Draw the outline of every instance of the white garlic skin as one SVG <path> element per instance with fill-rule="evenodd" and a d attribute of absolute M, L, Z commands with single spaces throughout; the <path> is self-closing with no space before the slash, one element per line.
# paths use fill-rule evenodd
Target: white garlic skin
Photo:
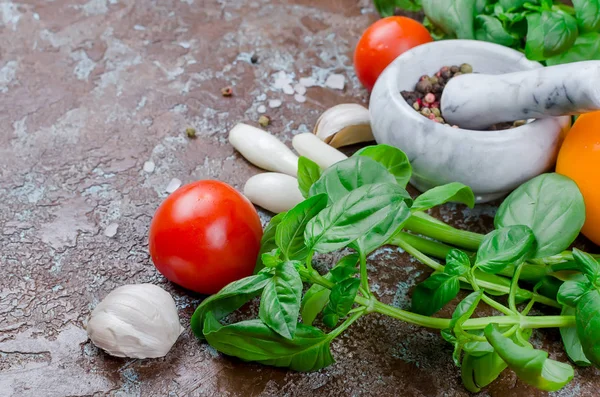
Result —
<path fill-rule="evenodd" d="M 170 294 L 158 286 L 151 284 L 137 284 L 118 287 L 107 295 L 96 307 L 92 312 L 87 325 L 87 332 L 89 337 L 94 344 L 111 355 L 119 357 L 144 358 L 154 358 L 166 356 L 184 329 L 180 324 L 176 306 L 174 301 Z"/>
<path fill-rule="evenodd" d="M 335 148 L 360 143 L 374 141 L 370 123 L 370 117 L 368 109 L 358 104 L 339 104 L 325 111 L 319 118 L 316 123 L 313 133 L 323 141 L 331 146 Z"/>
<path fill-rule="evenodd" d="M 347 159 L 347 156 L 341 152 L 325 143 L 315 135 L 311 133 L 303 133 L 296 135 L 293 139 L 292 144 L 294 148 L 300 155 L 308 158 L 318 164 L 320 168 L 325 169 L 340 161 Z"/>
<path fill-rule="evenodd" d="M 245 157 L 251 163 L 265 170 L 283 173 L 296 177 L 298 169 L 298 157 L 282 142 L 272 135 L 258 128 L 242 123 L 238 123 L 229 133 L 229 143 Z"/>
<path fill-rule="evenodd" d="M 244 187 L 244 194 L 252 203 L 276 214 L 287 211 L 303 201 L 304 199 L 299 189 L 297 179 L 288 175 L 279 173 L 261 173 L 250 178 L 246 183 Z"/>

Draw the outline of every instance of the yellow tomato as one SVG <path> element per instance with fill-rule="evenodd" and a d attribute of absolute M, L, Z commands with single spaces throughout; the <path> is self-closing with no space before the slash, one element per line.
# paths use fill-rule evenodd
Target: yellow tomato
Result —
<path fill-rule="evenodd" d="M 559 153 L 556 172 L 569 177 L 576 182 L 584 197 L 586 208 L 586 222 L 581 232 L 596 244 L 600 246 L 600 111 L 580 116 L 568 134 Z"/>

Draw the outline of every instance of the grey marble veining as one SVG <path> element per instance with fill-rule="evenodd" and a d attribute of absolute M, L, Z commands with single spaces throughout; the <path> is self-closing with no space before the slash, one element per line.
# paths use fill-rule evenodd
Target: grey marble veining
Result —
<path fill-rule="evenodd" d="M 446 40 L 419 46 L 398 57 L 383 73 L 378 80 L 372 93 L 369 107 L 373 132 L 377 142 L 396 146 L 407 154 L 413 167 L 412 184 L 421 191 L 440 185 L 457 181 L 470 186 L 476 194 L 478 202 L 486 202 L 505 195 L 524 182 L 541 173 L 548 171 L 554 165 L 560 144 L 570 125 L 570 117 L 550 118 L 538 120 L 518 128 L 502 131 L 477 131 L 452 128 L 427 119 L 412 109 L 399 93 L 403 90 L 412 90 L 421 75 L 435 73 L 442 66 L 468 62 L 477 70 L 489 74 L 499 74 L 541 68 L 541 64 L 527 60 L 521 53 L 505 47 L 489 43 L 464 40 Z"/>
<path fill-rule="evenodd" d="M 579 114 L 600 109 L 600 61 L 588 61 L 500 75 L 472 74 L 458 76 L 450 80 L 446 86 L 441 101 L 442 114 L 449 123 L 471 129 L 484 129 L 495 123 L 519 120 Z"/>

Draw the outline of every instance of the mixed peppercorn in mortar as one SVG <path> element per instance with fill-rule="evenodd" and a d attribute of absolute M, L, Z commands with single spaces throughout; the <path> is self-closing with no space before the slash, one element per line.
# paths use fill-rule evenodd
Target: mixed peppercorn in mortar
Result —
<path fill-rule="evenodd" d="M 432 76 L 425 75 L 421 76 L 413 91 L 401 91 L 401 95 L 417 112 L 433 121 L 442 124 L 449 125 L 444 118 L 441 109 L 440 104 L 444 89 L 449 80 L 460 75 L 465 74 L 473 73 L 473 68 L 470 64 L 464 63 L 459 66 L 444 66 Z M 528 122 L 524 120 L 518 120 L 514 122 L 497 123 L 487 130 L 502 130 L 514 128 L 521 126 Z M 456 125 L 452 125 L 453 128 L 460 128 Z"/>

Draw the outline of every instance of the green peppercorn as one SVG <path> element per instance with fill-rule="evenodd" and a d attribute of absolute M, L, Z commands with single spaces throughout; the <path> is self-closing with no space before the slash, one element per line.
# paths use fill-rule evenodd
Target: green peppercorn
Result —
<path fill-rule="evenodd" d="M 420 106 L 418 102 L 414 102 L 412 106 L 416 111 L 419 111 L 420 110 Z"/>
<path fill-rule="evenodd" d="M 433 76 L 429 78 L 429 81 L 434 85 L 438 83 L 439 83 L 439 81 L 438 77 L 434 76 Z"/>
<path fill-rule="evenodd" d="M 439 108 L 432 108 L 431 111 L 436 117 L 441 117 L 441 112 Z"/>
<path fill-rule="evenodd" d="M 465 63 L 460 66 L 460 72 L 464 74 L 468 74 L 473 72 L 473 67 L 469 64 Z"/>
<path fill-rule="evenodd" d="M 432 114 L 431 109 L 427 108 L 423 108 L 422 110 L 421 108 L 421 113 L 422 115 L 427 117 Z"/>

